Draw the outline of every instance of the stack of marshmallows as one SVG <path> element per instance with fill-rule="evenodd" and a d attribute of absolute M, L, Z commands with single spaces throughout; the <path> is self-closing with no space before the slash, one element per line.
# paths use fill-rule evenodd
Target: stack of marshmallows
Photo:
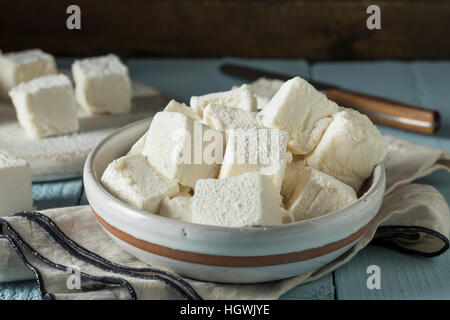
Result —
<path fill-rule="evenodd" d="M 38 49 L 34 49 L 0 55 L 0 96 L 10 96 L 16 111 L 19 123 L 30 138 L 40 138 L 72 133 L 78 131 L 79 127 L 78 118 L 79 114 L 86 116 L 101 114 L 109 114 L 126 113 L 130 111 L 132 92 L 128 69 L 117 56 L 111 54 L 104 56 L 75 61 L 72 66 L 72 73 L 75 84 L 75 91 L 69 78 L 63 74 L 59 74 L 53 56 Z"/>
<path fill-rule="evenodd" d="M 0 98 L 11 98 L 16 111 L 18 121 L 26 136 L 31 139 L 39 139 L 47 137 L 74 133 L 79 130 L 79 115 L 87 117 L 92 115 L 126 113 L 130 111 L 132 91 L 127 67 L 114 54 L 76 61 L 72 66 L 72 73 L 75 84 L 75 91 L 69 78 L 63 74 L 59 74 L 53 56 L 38 49 L 32 49 L 23 51 L 0 54 Z M 24 160 L 16 158 L 0 148 L 0 217 L 19 211 L 32 209 L 31 176 L 31 171 L 28 165 Z"/>
<path fill-rule="evenodd" d="M 263 79 L 251 85 L 243 85 L 228 91 L 209 94 L 190 98 L 190 107 L 172 100 L 163 111 L 155 115 L 148 130 L 133 146 L 128 154 L 110 163 L 101 179 L 102 184 L 110 193 L 133 207 L 169 218 L 195 223 L 231 227 L 252 227 L 271 226 L 318 217 L 343 208 L 357 200 L 357 195 L 364 181 L 371 175 L 375 165 L 383 160 L 387 151 L 383 137 L 367 116 L 356 111 L 338 106 L 300 77 L 296 77 L 281 84 Z"/>

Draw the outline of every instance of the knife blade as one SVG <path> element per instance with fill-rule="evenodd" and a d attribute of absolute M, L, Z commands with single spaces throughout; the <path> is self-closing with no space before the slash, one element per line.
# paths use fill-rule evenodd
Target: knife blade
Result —
<path fill-rule="evenodd" d="M 334 101 L 340 105 L 353 108 L 365 114 L 374 122 L 384 125 L 413 132 L 431 135 L 437 131 L 440 125 L 440 116 L 438 111 L 409 105 L 389 99 L 356 92 L 340 88 L 337 86 L 321 82 L 306 80 L 319 91 L 324 91 L 328 98 Z M 296 76 L 286 74 L 273 72 L 230 63 L 225 63 L 220 66 L 220 70 L 226 74 L 250 81 L 254 81 L 262 77 L 286 81 Z"/>

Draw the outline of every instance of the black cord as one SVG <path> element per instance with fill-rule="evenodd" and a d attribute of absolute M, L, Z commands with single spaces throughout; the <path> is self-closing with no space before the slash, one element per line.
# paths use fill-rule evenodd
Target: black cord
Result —
<path fill-rule="evenodd" d="M 111 272 L 123 274 L 127 276 L 136 278 L 161 281 L 176 291 L 186 299 L 195 299 L 200 300 L 202 299 L 194 289 L 183 279 L 178 276 L 164 270 L 152 268 L 139 268 L 127 267 L 110 261 L 86 249 L 71 239 L 48 217 L 37 212 L 21 212 L 14 215 L 15 216 L 23 217 L 36 223 L 48 233 L 52 239 L 56 241 L 60 246 L 70 254 L 88 263 L 92 264 L 101 269 Z M 140 272 L 160 274 L 169 278 L 167 279 L 158 275 L 152 275 L 140 274 Z M 173 281 L 176 281 L 183 285 L 186 291 L 177 284 Z"/>
<path fill-rule="evenodd" d="M 87 249 L 81 246 L 70 238 L 48 217 L 38 212 L 25 212 L 16 213 L 15 216 L 20 216 L 35 220 L 36 217 L 41 218 L 40 219 L 45 221 L 62 240 L 69 245 L 75 250 L 77 250 L 86 256 L 99 261 L 108 267 L 113 269 L 114 272 L 124 273 L 128 275 L 133 277 L 135 276 L 134 272 L 150 272 L 160 274 L 180 283 L 185 287 L 187 291 L 191 293 L 194 299 L 202 300 L 202 299 L 191 285 L 182 278 L 174 274 L 164 270 L 153 268 L 135 268 L 121 265 L 110 261 Z"/>
<path fill-rule="evenodd" d="M 33 256 L 49 266 L 53 268 L 67 272 L 69 269 L 68 267 L 54 262 L 42 256 L 24 240 L 8 222 L 0 218 L 0 223 L 11 235 L 0 235 L 3 238 L 8 239 L 13 248 L 25 266 L 34 272 L 37 283 L 38 284 L 42 299 L 54 298 L 54 296 L 47 293 L 44 287 L 43 279 L 38 269 L 29 263 L 19 246 L 19 244 L 23 247 Z M 105 276 L 96 276 L 80 272 L 80 278 L 102 283 L 101 284 L 125 287 L 128 291 L 132 300 L 136 300 L 137 298 L 135 290 L 129 283 L 129 282 L 122 278 Z"/>

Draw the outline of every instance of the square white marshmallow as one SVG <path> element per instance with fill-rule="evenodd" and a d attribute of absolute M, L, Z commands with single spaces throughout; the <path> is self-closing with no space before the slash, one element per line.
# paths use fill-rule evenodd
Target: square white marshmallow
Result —
<path fill-rule="evenodd" d="M 304 166 L 301 166 L 296 187 L 294 192 L 290 199 L 288 206 L 289 211 L 293 216 L 296 221 L 308 219 L 324 215 L 331 212 L 336 211 L 356 201 L 357 197 L 355 192 L 351 187 L 332 177 L 316 169 Z"/>
<path fill-rule="evenodd" d="M 197 180 L 207 178 L 213 178 L 217 177 L 223 157 L 224 139 L 224 134 L 197 121 L 181 113 L 164 111 L 156 114 L 153 119 L 147 134 L 146 142 L 143 153 L 154 167 L 168 178 L 177 182 L 185 186 L 194 187 Z"/>
<path fill-rule="evenodd" d="M 191 118 L 201 122 L 202 120 L 198 114 L 194 112 L 194 110 L 190 107 L 183 103 L 180 103 L 174 100 L 171 100 L 165 108 L 164 111 L 173 112 L 178 112 L 183 114 Z"/>
<path fill-rule="evenodd" d="M 160 216 L 163 216 L 169 218 L 187 222 L 192 222 L 192 203 L 193 197 L 188 193 L 181 193 L 171 198 L 167 197 L 163 199 L 160 211 Z"/>
<path fill-rule="evenodd" d="M 72 72 L 75 83 L 76 100 L 83 111 L 88 115 L 101 114 L 117 114 L 129 112 L 131 107 L 132 89 L 128 69 L 120 60 L 116 55 L 111 54 L 104 56 L 79 60 L 72 65 Z"/>
<path fill-rule="evenodd" d="M 267 176 L 261 175 L 258 173 L 248 173 L 243 175 L 222 179 L 202 179 L 197 182 L 194 195 L 192 209 L 192 222 L 202 224 L 230 227 L 243 227 L 266 226 L 280 225 L 282 216 L 281 201 L 281 197 L 271 179 Z"/>
<path fill-rule="evenodd" d="M 223 178 L 241 175 L 248 172 L 260 172 L 261 174 L 270 176 L 279 194 L 281 187 L 282 181 L 286 164 L 290 159 L 291 154 L 287 150 L 288 134 L 283 131 L 275 129 L 259 128 L 261 129 L 238 129 L 229 131 L 225 153 L 220 172 L 219 178 Z"/>
<path fill-rule="evenodd" d="M 322 171 L 353 187 L 356 192 L 358 192 L 365 179 L 371 175 L 375 165 L 381 162 L 384 158 L 387 152 L 387 147 L 383 137 L 375 126 L 367 116 L 351 109 L 341 108 L 341 111 L 333 116 L 333 120 L 328 127 L 314 151 L 306 158 L 306 163 L 310 166 Z"/>
<path fill-rule="evenodd" d="M 239 87 L 228 91 L 222 92 L 211 93 L 206 95 L 200 96 L 195 96 L 191 97 L 190 101 L 190 105 L 199 116 L 203 118 L 203 112 L 208 104 L 215 104 L 223 106 L 238 108 L 242 109 L 249 112 L 256 112 L 257 110 L 256 100 L 248 85 L 245 84 Z"/>
<path fill-rule="evenodd" d="M 57 68 L 53 56 L 38 49 L 32 49 L 23 51 L 0 54 L 0 96 L 8 97 L 8 92 L 14 87 L 22 82 L 26 82 L 38 77 L 57 73 Z"/>
<path fill-rule="evenodd" d="M 65 134 L 78 131 L 79 127 L 77 111 L 72 85 L 68 77 L 64 75 L 61 74 L 57 75 L 49 75 L 37 78 L 28 82 L 22 83 L 15 87 L 10 91 L 10 95 L 17 114 L 20 125 L 24 128 L 28 136 L 37 138 Z"/>
<path fill-rule="evenodd" d="M 31 177 L 31 170 L 25 160 L 15 158 L 4 150 L 0 150 L 0 217 L 23 211 L 33 210 L 32 188 Z"/>
<path fill-rule="evenodd" d="M 261 112 L 261 121 L 266 127 L 275 128 L 289 132 L 289 147 L 293 154 L 307 154 L 312 151 L 319 141 L 322 135 L 332 120 L 331 116 L 338 111 L 338 105 L 330 100 L 323 94 L 319 92 L 305 80 L 299 77 L 296 77 L 285 82 L 275 95 Z"/>
<path fill-rule="evenodd" d="M 244 110 L 232 107 L 227 107 L 213 104 L 209 104 L 204 110 L 203 115 L 203 123 L 209 126 L 218 130 L 225 131 L 229 129 L 254 129 L 263 127 L 259 123 L 257 119 L 257 113 L 253 112 L 249 112 Z"/>
<path fill-rule="evenodd" d="M 119 199 L 139 209 L 154 213 L 158 213 L 161 205 L 161 202 L 164 198 L 173 196 L 179 192 L 178 184 L 166 178 L 151 166 L 145 156 L 141 155 L 126 155 L 110 163 L 103 174 L 101 181 L 102 185 L 112 194 Z"/>

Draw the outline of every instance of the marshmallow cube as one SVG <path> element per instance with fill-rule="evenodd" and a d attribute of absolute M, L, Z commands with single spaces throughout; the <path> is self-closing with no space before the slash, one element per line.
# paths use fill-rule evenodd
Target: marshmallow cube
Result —
<path fill-rule="evenodd" d="M 322 135 L 332 120 L 331 116 L 338 111 L 338 105 L 327 99 L 325 95 L 319 92 L 305 80 L 298 77 L 296 77 L 285 82 L 262 111 L 260 113 L 262 122 L 266 127 L 275 128 L 289 132 L 289 148 L 292 153 L 297 154 L 307 154 L 312 151 L 319 141 Z"/>
<path fill-rule="evenodd" d="M 32 49 L 23 51 L 0 54 L 0 96 L 7 97 L 10 90 L 22 82 L 27 82 L 35 78 L 46 75 L 57 74 L 57 68 L 53 56 L 38 49 Z"/>
<path fill-rule="evenodd" d="M 109 55 L 75 61 L 71 68 L 75 83 L 75 87 L 76 99 L 80 107 L 87 115 L 104 114 L 113 114 L 128 113 L 131 107 L 132 89 L 128 69 L 120 60 L 117 56 L 110 54 Z"/>
<path fill-rule="evenodd" d="M 248 173 L 243 175 L 222 179 L 201 179 L 196 184 L 192 207 L 192 222 L 202 224 L 230 227 L 248 227 L 280 225 L 282 221 L 281 196 L 278 194 L 277 189 L 269 177 L 256 173 Z"/>
<path fill-rule="evenodd" d="M 298 176 L 298 182 L 295 190 L 290 199 L 288 207 L 289 211 L 293 216 L 296 221 L 314 218 L 340 209 L 356 201 L 357 197 L 355 192 L 351 187 L 332 177 L 324 173 L 313 168 L 302 166 Z"/>
<path fill-rule="evenodd" d="M 101 181 L 102 185 L 112 194 L 119 199 L 133 206 L 138 209 L 147 211 L 153 213 L 158 213 L 161 205 L 161 201 L 166 197 L 170 197 L 179 193 L 179 188 L 177 183 L 169 180 L 152 167 L 144 155 L 126 155 L 110 163 L 103 174 Z"/>
<path fill-rule="evenodd" d="M 25 160 L 19 159 L 14 157 L 3 150 L 0 150 L 0 217 L 23 211 L 33 210 L 32 186 L 31 179 L 31 170 Z"/>
<path fill-rule="evenodd" d="M 290 154 L 286 149 L 288 138 L 287 133 L 282 130 L 262 128 L 260 129 L 251 129 L 245 130 L 241 129 L 233 130 L 229 133 L 226 149 L 219 176 L 219 179 L 229 177 L 241 175 L 250 172 L 260 172 L 261 174 L 270 176 L 279 195 L 286 164 L 290 158 Z"/>
<path fill-rule="evenodd" d="M 157 170 L 170 179 L 175 181 L 185 186 L 194 187 L 198 179 L 213 178 L 217 177 L 223 157 L 224 135 L 220 131 L 210 128 L 195 120 L 181 113 L 164 111 L 156 114 L 153 119 L 147 134 L 146 144 L 144 148 L 143 153 Z"/>
<path fill-rule="evenodd" d="M 375 126 L 366 115 L 350 109 L 341 109 L 343 110 L 333 116 L 333 120 L 330 124 L 316 148 L 306 159 L 307 165 L 322 171 L 353 187 L 357 193 L 365 180 L 371 175 L 375 165 L 381 162 L 384 158 L 387 152 L 387 147 L 383 137 Z"/>
<path fill-rule="evenodd" d="M 19 123 L 25 130 L 28 136 L 32 138 L 39 138 L 70 133 L 78 131 L 79 127 L 76 105 L 72 85 L 68 77 L 64 75 L 61 74 L 57 75 L 49 75 L 37 78 L 28 82 L 22 83 L 12 89 L 10 93 L 17 115 Z"/>

